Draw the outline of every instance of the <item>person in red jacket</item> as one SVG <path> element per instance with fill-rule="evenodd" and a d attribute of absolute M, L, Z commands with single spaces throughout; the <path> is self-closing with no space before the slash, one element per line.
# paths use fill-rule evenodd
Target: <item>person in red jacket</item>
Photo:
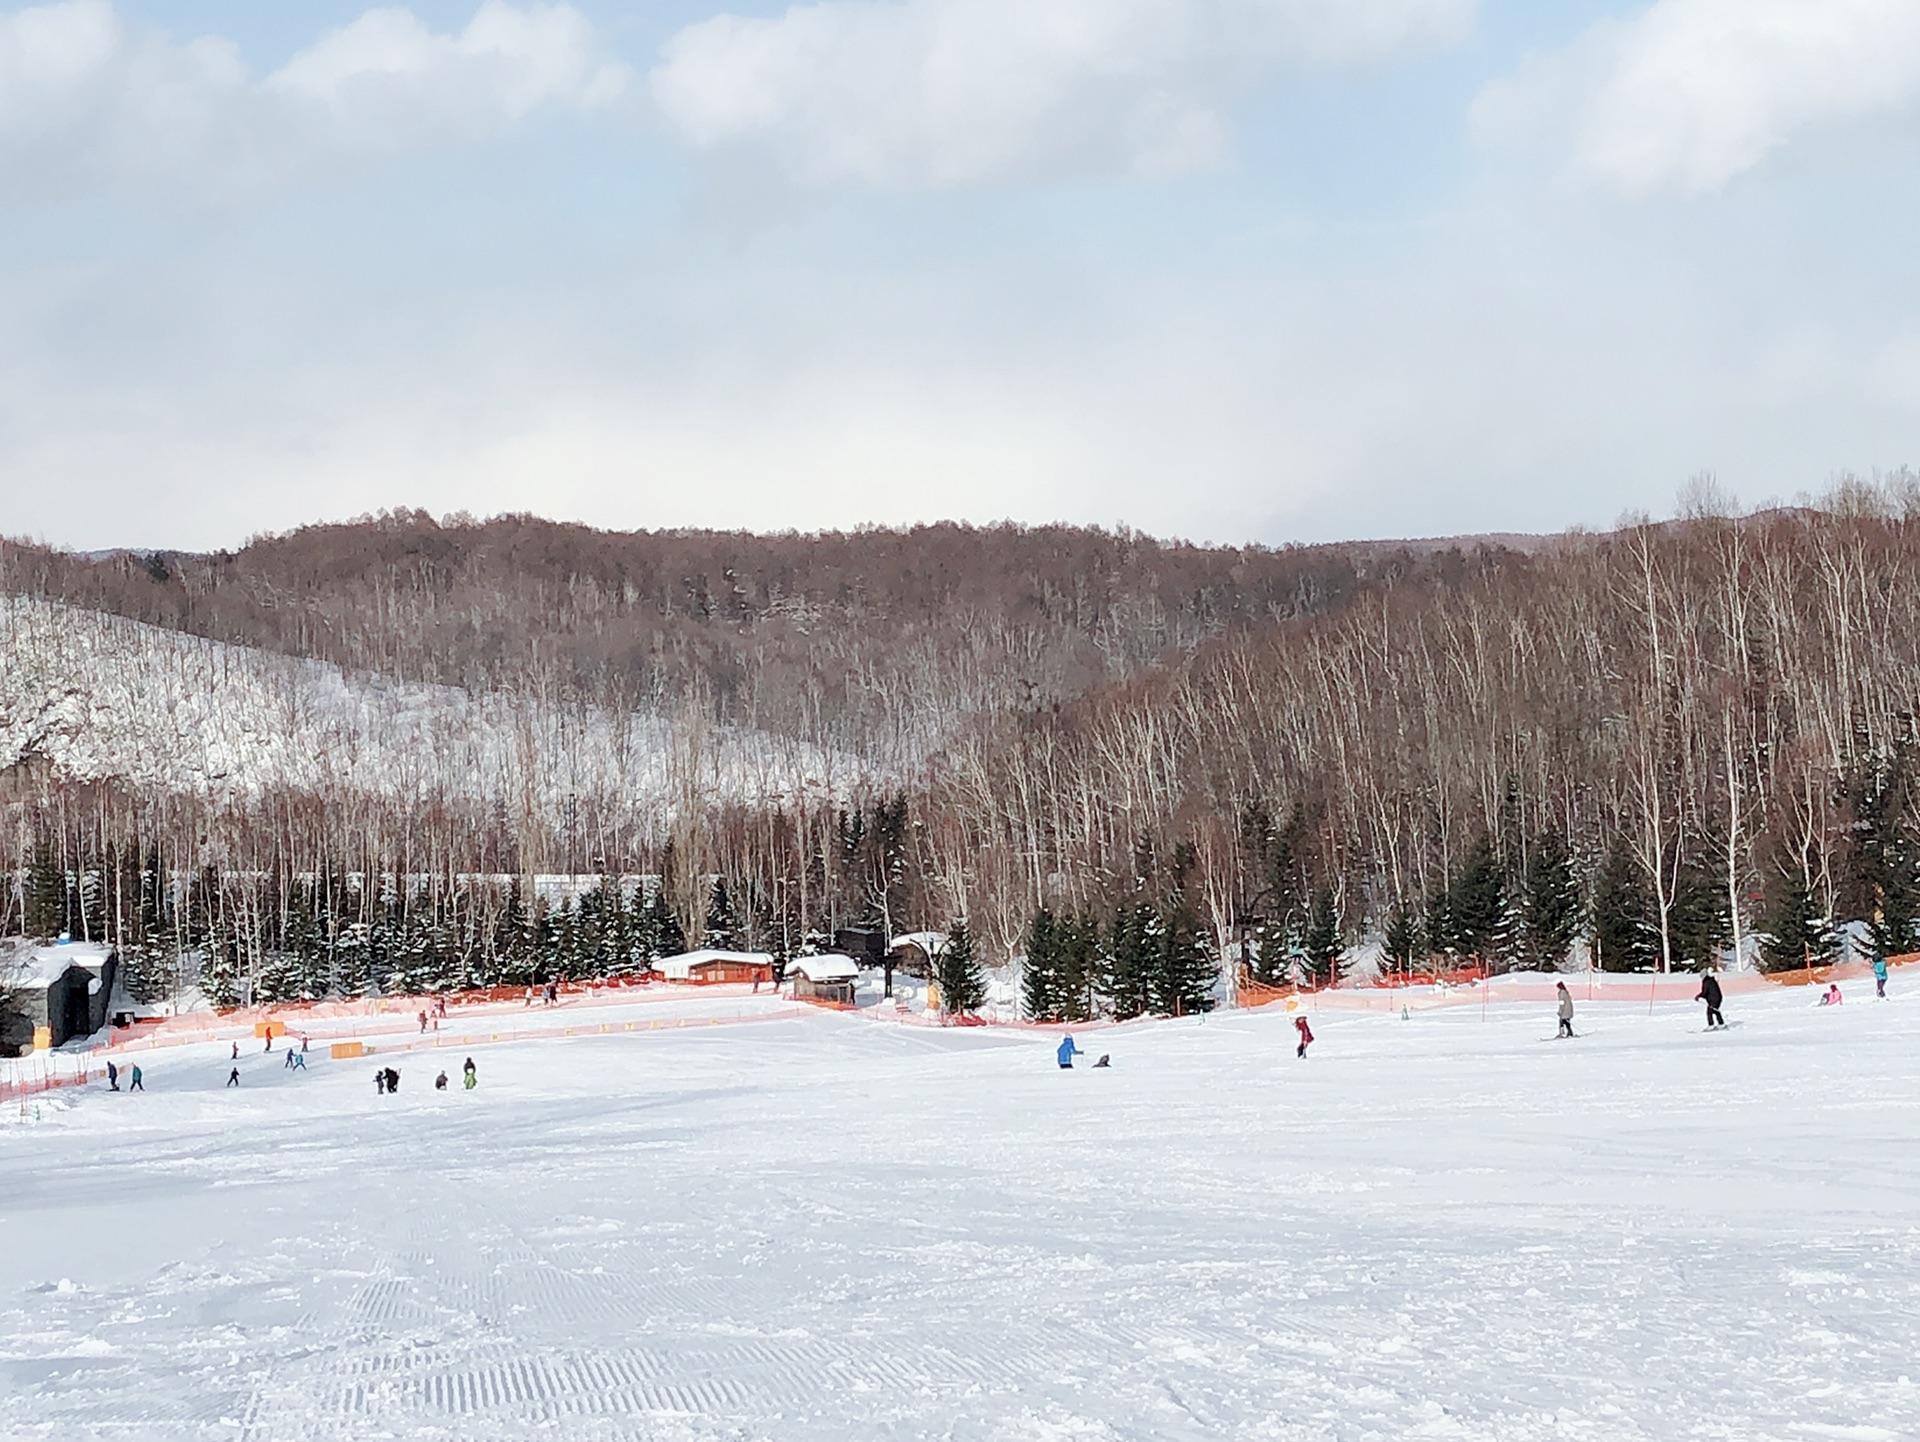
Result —
<path fill-rule="evenodd" d="M 1295 1017 L 1295 1024 L 1299 1038 L 1297 1057 L 1303 1059 L 1307 1053 L 1308 1048 L 1314 1038 L 1305 1015 Z"/>

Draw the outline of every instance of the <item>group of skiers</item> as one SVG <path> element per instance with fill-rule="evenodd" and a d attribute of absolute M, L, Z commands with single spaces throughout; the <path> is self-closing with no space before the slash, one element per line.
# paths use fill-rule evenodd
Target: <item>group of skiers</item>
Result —
<path fill-rule="evenodd" d="M 1694 1000 L 1705 1004 L 1707 1030 L 1720 1030 L 1728 1026 L 1722 1011 L 1724 993 L 1717 976 L 1710 971 L 1703 975 Z M 1556 984 L 1558 1029 L 1558 1038 L 1573 1038 L 1574 1002 L 1566 983 L 1562 981 Z M 1063 1069 L 1071 1069 L 1075 1055 L 1087 1055 L 1077 1045 L 1071 1034 L 1065 1034 L 1057 1050 L 1058 1066 Z M 1296 1015 L 1294 1020 L 1297 1036 L 1296 1057 L 1304 1059 L 1314 1037 L 1305 1015 Z M 1872 969 L 1878 998 L 1885 998 L 1888 972 L 1884 959 L 1875 959 Z M 1831 984 L 1820 1000 L 1820 1006 L 1839 1004 L 1842 998 L 1838 984 Z M 1109 1057 L 1104 1053 L 1094 1065 L 1102 1067 L 1109 1065 Z"/>
<path fill-rule="evenodd" d="M 398 1070 L 389 1066 L 376 1070 L 376 1094 L 391 1094 L 397 1092 L 401 1078 Z M 463 1088 L 470 1091 L 477 1087 L 477 1068 L 473 1059 L 468 1056 L 463 1065 Z M 447 1073 L 443 1069 L 436 1078 L 434 1085 L 436 1090 L 443 1091 L 448 1088 L 449 1080 Z"/>
<path fill-rule="evenodd" d="M 135 1064 L 130 1067 L 128 1092 L 137 1091 L 144 1091 L 143 1073 L 139 1065 Z M 110 1091 L 117 1092 L 121 1090 L 119 1083 L 119 1067 L 109 1058 L 106 1068 Z"/>

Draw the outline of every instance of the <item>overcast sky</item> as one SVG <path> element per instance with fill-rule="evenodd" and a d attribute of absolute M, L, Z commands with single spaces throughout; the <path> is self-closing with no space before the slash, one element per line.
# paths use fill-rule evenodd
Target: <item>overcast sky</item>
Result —
<path fill-rule="evenodd" d="M 1670 509 L 1678 486 L 1702 470 L 1749 502 L 1823 488 L 1833 477 L 1920 461 L 1920 3 L 1890 0 L 844 0 L 816 4 L 433 1 L 376 10 L 342 0 L 0 0 L 0 530 L 78 547 L 235 545 L 252 533 L 394 506 L 539 513 L 609 526 L 841 527 L 939 517 L 1091 521 L 1229 542 L 1551 529 Z"/>

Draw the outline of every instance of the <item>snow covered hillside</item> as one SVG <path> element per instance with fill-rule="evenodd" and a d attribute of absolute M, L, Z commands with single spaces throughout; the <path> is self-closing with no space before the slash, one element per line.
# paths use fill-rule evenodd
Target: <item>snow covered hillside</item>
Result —
<path fill-rule="evenodd" d="M 774 802 L 801 793 L 835 795 L 854 781 L 858 765 L 845 757 L 768 733 L 673 721 L 645 712 L 618 713 L 559 697 L 405 684 L 271 653 L 230 646 L 100 613 L 15 597 L 0 597 L 0 775 L 19 765 L 59 780 L 113 780 L 223 800 L 285 789 L 333 795 L 373 795 L 401 804 L 444 801 L 490 804 L 552 816 L 568 797 L 618 797 L 626 805 L 668 807 L 686 802 Z"/>
<path fill-rule="evenodd" d="M 818 1439 L 1468 1439 L 1485 1442 L 1913 1437 L 1920 1415 L 1920 996 L 1816 1010 L 1804 991 L 1735 998 L 1730 1032 L 1708 1036 L 1687 1004 L 1583 1003 L 1576 1041 L 1554 1042 L 1551 1007 L 1517 1004 L 1395 1017 L 1319 1012 L 1305 1062 L 1279 1009 L 1081 1032 L 1111 1069 L 1058 1071 L 1047 1033 L 919 1028 L 835 1015 L 477 1047 L 480 1087 L 459 1090 L 460 1049 L 401 1057 L 402 1092 L 377 1097 L 369 1059 L 292 1072 L 250 1049 L 230 1090 L 226 1043 L 144 1056 L 145 1094 L 85 1093 L 0 1128 L 0 1358 L 7 1438 Z M 781 1002 L 732 997 L 735 1013 Z M 456 1086 L 430 1087 L 443 1058 Z"/>

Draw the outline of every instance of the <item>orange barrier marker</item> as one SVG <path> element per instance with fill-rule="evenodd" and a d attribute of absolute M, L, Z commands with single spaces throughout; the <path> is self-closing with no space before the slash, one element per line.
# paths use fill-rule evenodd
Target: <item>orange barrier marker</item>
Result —
<path fill-rule="evenodd" d="M 333 1059 L 349 1059 L 365 1056 L 366 1048 L 362 1042 L 356 1041 L 332 1043 L 330 1050 L 330 1054 Z"/>

